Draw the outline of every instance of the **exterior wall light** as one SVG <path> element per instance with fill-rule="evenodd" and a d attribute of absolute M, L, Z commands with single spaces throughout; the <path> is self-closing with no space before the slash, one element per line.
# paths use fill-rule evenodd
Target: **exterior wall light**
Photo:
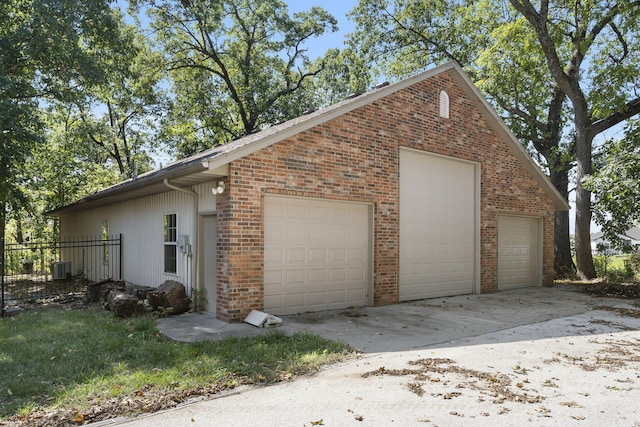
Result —
<path fill-rule="evenodd" d="M 216 188 L 212 188 L 212 194 L 217 195 L 217 194 L 221 194 L 224 192 L 225 188 L 225 184 L 223 181 L 219 181 L 218 185 Z"/>

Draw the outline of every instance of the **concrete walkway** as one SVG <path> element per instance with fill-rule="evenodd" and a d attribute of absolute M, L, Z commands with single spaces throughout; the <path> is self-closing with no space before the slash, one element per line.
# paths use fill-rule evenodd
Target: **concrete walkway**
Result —
<path fill-rule="evenodd" d="M 185 342 L 222 339 L 229 336 L 253 336 L 278 330 L 288 334 L 305 331 L 330 339 L 344 342 L 365 353 L 410 350 L 523 325 L 535 323 L 585 312 L 599 305 L 620 303 L 620 300 L 597 298 L 585 294 L 554 288 L 526 288 L 493 294 L 471 295 L 430 299 L 381 307 L 369 307 L 281 316 L 283 324 L 275 328 L 260 328 L 244 323 L 224 323 L 208 313 L 192 313 L 161 319 L 158 325 L 161 333 L 174 340 Z"/>
<path fill-rule="evenodd" d="M 287 333 L 305 330 L 333 339 L 340 339 L 368 353 L 361 358 L 290 382 L 266 387 L 248 387 L 218 398 L 185 405 L 175 409 L 126 420 L 112 420 L 101 425 L 144 426 L 330 426 L 513 426 L 640 426 L 640 309 L 625 300 L 593 298 L 586 295 L 554 288 L 535 288 L 493 294 L 442 298 L 378 308 L 367 308 L 282 317 L 285 322 L 279 328 Z M 246 335 L 271 332 L 248 325 L 224 325 L 207 315 L 187 315 L 163 320 L 160 325 L 163 333 L 178 339 L 216 339 L 230 335 Z"/>

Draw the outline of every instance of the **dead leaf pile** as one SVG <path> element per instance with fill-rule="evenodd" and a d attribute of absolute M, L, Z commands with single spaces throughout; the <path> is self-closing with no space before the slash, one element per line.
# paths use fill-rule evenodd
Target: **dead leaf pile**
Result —
<path fill-rule="evenodd" d="M 640 298 L 640 284 L 634 283 L 612 283 L 602 282 L 598 283 L 588 284 L 582 285 L 582 291 L 590 294 L 594 296 L 619 298 L 632 299 L 636 299 Z"/>
<path fill-rule="evenodd" d="M 560 353 L 556 353 L 556 357 L 544 361 L 545 364 L 558 363 L 564 361 L 577 366 L 586 371 L 595 371 L 599 369 L 604 369 L 611 372 L 615 372 L 632 364 L 636 364 L 640 363 L 640 341 L 636 340 L 620 340 L 608 339 L 602 340 L 594 339 L 589 342 L 602 346 L 601 348 L 591 354 L 580 356 L 578 357 Z"/>
<path fill-rule="evenodd" d="M 452 359 L 430 358 L 409 362 L 409 364 L 418 368 L 396 370 L 383 368 L 363 374 L 364 378 L 375 376 L 394 376 L 398 377 L 411 376 L 413 380 L 407 384 L 407 389 L 421 397 L 429 387 L 429 383 L 444 382 L 444 376 L 453 374 L 458 377 L 457 388 L 467 388 L 475 390 L 490 397 L 494 403 L 501 404 L 506 401 L 522 403 L 540 403 L 545 397 L 534 393 L 528 393 L 521 381 L 512 388 L 512 382 L 509 376 L 504 374 L 484 372 L 459 366 Z M 433 397 L 441 397 L 447 400 L 462 396 L 462 392 L 434 393 Z M 519 372 L 526 372 L 525 369 Z"/>
<path fill-rule="evenodd" d="M 227 389 L 225 385 L 212 384 L 208 386 L 189 390 L 171 390 L 161 389 L 148 385 L 130 394 L 120 397 L 98 402 L 99 400 L 88 409 L 80 410 L 69 408 L 63 408 L 52 411 L 34 411 L 25 416 L 17 415 L 9 419 L 6 425 L 8 427 L 68 427 L 82 425 L 119 417 L 151 412 L 172 408 L 191 399 L 216 395 Z"/>
<path fill-rule="evenodd" d="M 635 309 L 631 308 L 626 308 L 607 306 L 599 306 L 595 308 L 599 310 L 611 311 L 618 315 L 618 316 L 627 317 L 640 318 L 640 310 Z M 626 330 L 633 330 L 635 329 L 629 328 Z"/>

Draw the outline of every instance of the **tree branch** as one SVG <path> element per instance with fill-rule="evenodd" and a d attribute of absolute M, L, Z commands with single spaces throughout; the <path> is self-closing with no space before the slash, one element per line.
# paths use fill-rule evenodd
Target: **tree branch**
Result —
<path fill-rule="evenodd" d="M 600 133 L 640 113 L 640 98 L 636 98 L 625 105 L 625 108 L 619 110 L 607 117 L 603 119 L 595 121 L 592 125 L 593 134 L 595 135 Z"/>
<path fill-rule="evenodd" d="M 574 104 L 580 100 L 584 100 L 584 96 L 577 80 L 570 76 L 576 72 L 581 62 L 579 50 L 575 52 L 569 67 L 566 72 L 561 64 L 555 45 L 548 31 L 547 25 L 548 7 L 548 0 L 542 0 L 539 14 L 529 0 L 509 0 L 512 5 L 523 15 L 532 26 L 535 32 L 544 54 L 550 71 L 556 82 L 565 94 L 571 98 Z"/>
<path fill-rule="evenodd" d="M 627 43 L 623 35 L 615 24 L 611 21 L 610 26 L 612 30 L 615 34 L 623 49 L 623 53 L 621 58 L 616 58 L 611 54 L 608 55 L 614 63 L 620 64 L 624 59 L 628 57 L 629 52 L 629 48 Z"/>
<path fill-rule="evenodd" d="M 465 64 L 461 64 L 459 60 L 442 45 L 431 39 L 427 37 L 416 29 L 412 27 L 407 27 L 397 18 L 395 14 L 390 13 L 388 10 L 384 9 L 383 13 L 387 15 L 399 28 L 412 34 L 416 36 L 424 42 L 428 46 L 432 46 L 439 52 L 449 59 L 461 65 L 467 65 Z"/>

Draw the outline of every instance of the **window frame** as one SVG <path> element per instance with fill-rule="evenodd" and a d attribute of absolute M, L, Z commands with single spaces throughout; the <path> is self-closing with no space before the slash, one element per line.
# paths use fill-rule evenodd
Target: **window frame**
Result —
<path fill-rule="evenodd" d="M 163 216 L 163 221 L 162 225 L 163 233 L 162 239 L 163 241 L 163 270 L 165 274 L 177 275 L 177 249 L 178 227 L 178 214 L 174 212 L 172 213 L 165 213 Z"/>

